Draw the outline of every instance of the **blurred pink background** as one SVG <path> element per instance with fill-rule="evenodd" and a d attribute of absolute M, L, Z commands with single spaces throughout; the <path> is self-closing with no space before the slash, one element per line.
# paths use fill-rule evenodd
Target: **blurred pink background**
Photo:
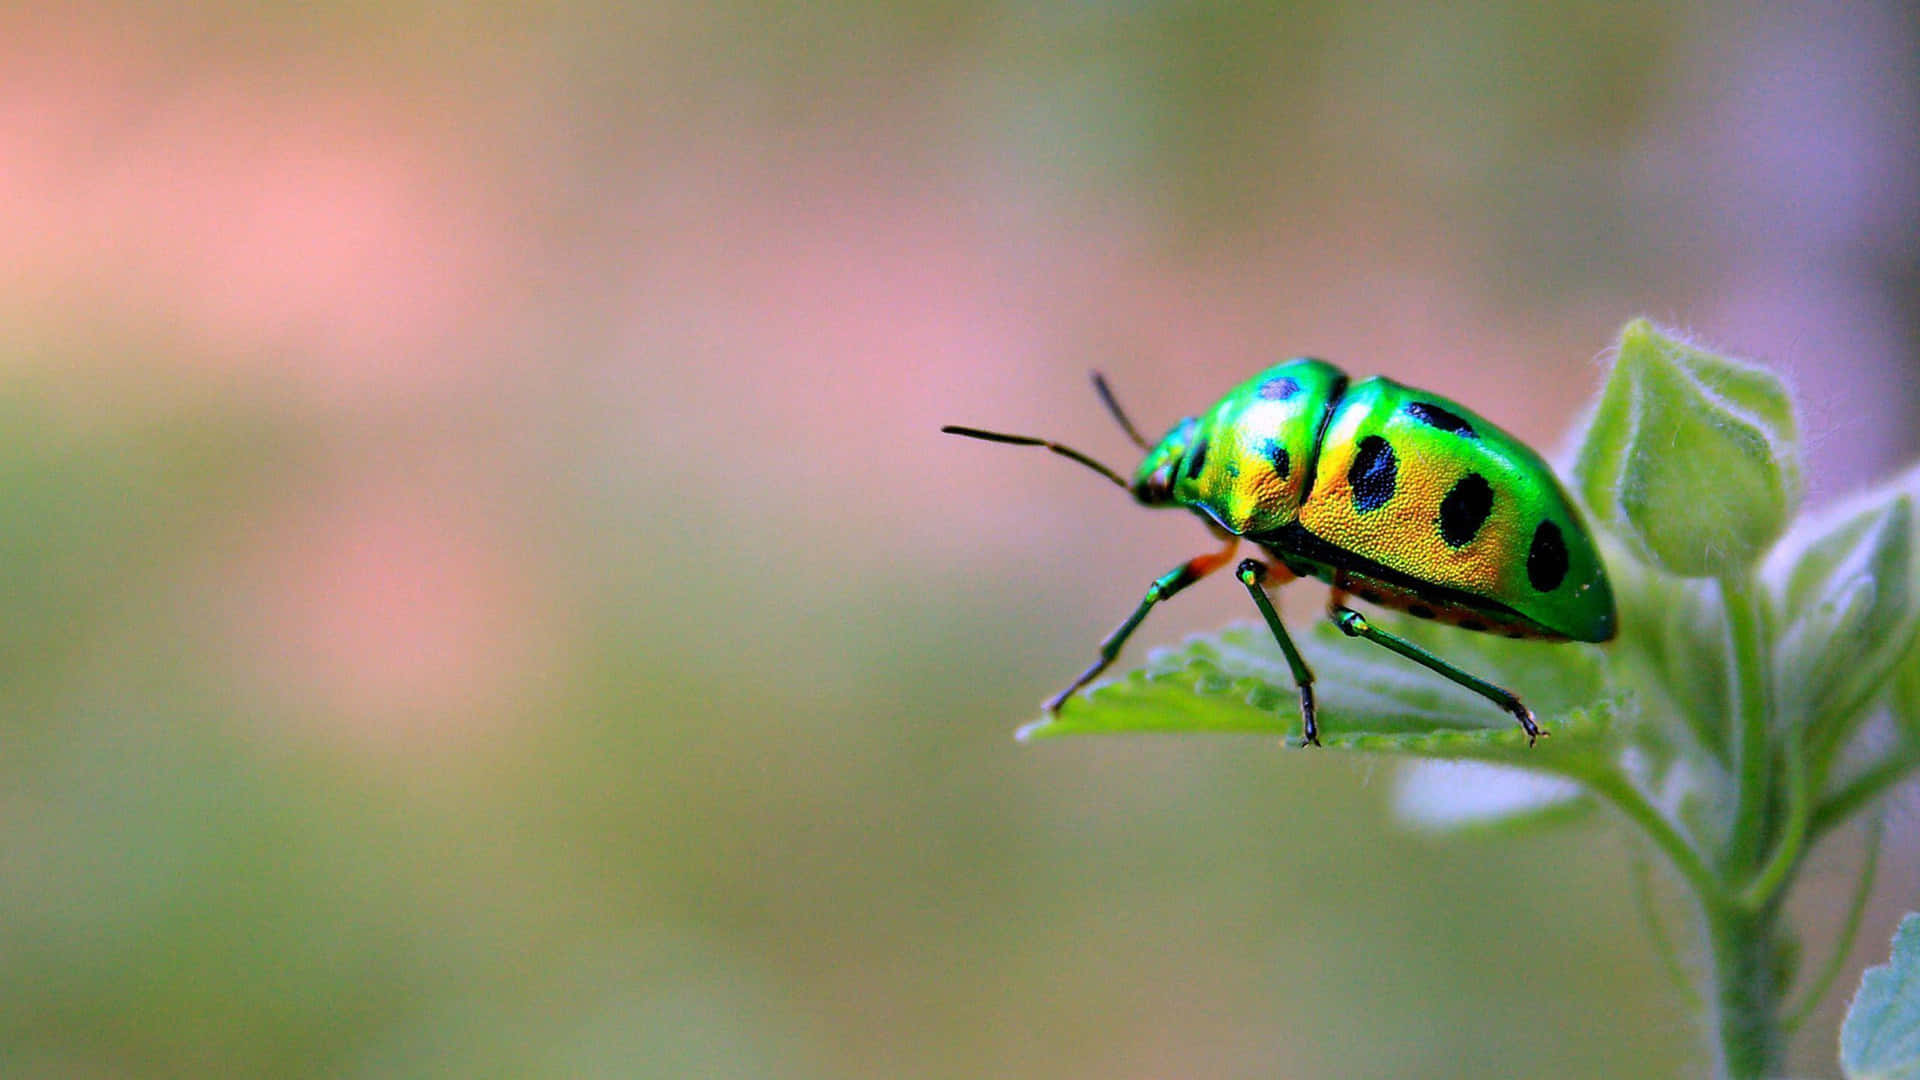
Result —
<path fill-rule="evenodd" d="M 1436 388 L 1545 448 L 1561 446 L 1619 325 L 1643 312 L 1791 374 L 1801 396 L 1812 502 L 1863 484 L 1920 451 L 1920 31 L 1905 5 L 1573 4 L 1219 11 L 1180 5 L 718 5 L 247 6 L 25 5 L 0 13 L 0 353 L 33 446 L 115 446 L 116 461 L 166 462 L 171 431 L 225 431 L 157 486 L 103 556 L 127 563 L 71 638 L 47 678 L 14 769 L 14 828 L 32 831 L 49 760 L 88 772 L 104 702 L 155 701 L 145 662 L 195 686 L 178 714 L 250 762 L 317 755 L 314 830 L 371 783 L 434 883 L 394 886 L 417 901 L 546 871 L 574 884 L 475 919 L 481 951 L 568 949 L 661 924 L 733 992 L 776 998 L 819 1075 L 1230 1075 L 1277 1060 L 1262 1020 L 1296 995 L 1262 963 L 1191 995 L 1248 1002 L 1244 1012 L 1110 1024 L 1095 934 L 1023 976 L 1011 963 L 920 984 L 916 949 L 991 950 L 994 931 L 903 908 L 896 943 L 785 953 L 782 934 L 860 935 L 871 888 L 900 887 L 933 829 L 962 868 L 1005 866 L 998 843 L 1035 820 L 1098 819 L 1053 839 L 1081 852 L 1126 819 L 1075 807 L 1089 774 L 1117 781 L 1100 799 L 1197 806 L 1227 751 L 1129 745 L 1022 751 L 1005 738 L 1162 571 L 1199 549 L 1190 522 L 1143 514 L 1053 460 L 938 437 L 945 421 L 1046 435 L 1131 467 L 1084 374 L 1100 367 L 1141 425 L 1155 432 L 1276 358 L 1307 353 Z M 76 1032 L 121 1008 L 110 995 L 71 1012 L 15 1001 L 47 1075 L 143 1075 L 266 1066 L 245 1035 L 196 1053 L 151 1032 L 95 1058 Z M 328 1018 L 317 1064 L 430 1060 L 437 1035 L 379 1036 Z M 1244 597 L 1211 588 L 1154 617 L 1138 647 L 1243 616 Z M 1006 883 L 1002 903 L 1075 906 L 1086 884 L 1042 875 Z M 627 895 L 616 835 L 686 888 Z M 1002 1027 L 1030 1010 L 1107 1048 L 1080 1054 Z M 70 628 L 64 580 L 23 562 L 53 596 L 22 625 Z M 1364 1075 L 1295 1040 L 1297 1074 Z M 1911 903 L 1914 852 L 1903 844 L 1884 911 Z M 551 1018 L 555 1045 L 594 1046 L 593 1024 Z M 1690 1044 L 1650 1009 L 1654 1058 Z M 794 851 L 882 868 L 825 877 Z M 1360 788 L 1372 768 L 1345 766 L 1315 792 Z M 757 869 L 720 869 L 727 843 L 748 843 Z M 877 855 L 867 814 L 904 822 Z M 1094 1003 L 1062 1014 L 1050 977 Z M 572 1072 L 563 1053 L 506 1073 Z M 1159 1016 L 1167 1001 L 1133 1001 L 1119 1016 Z M 762 913 L 710 916 L 713 895 Z"/>

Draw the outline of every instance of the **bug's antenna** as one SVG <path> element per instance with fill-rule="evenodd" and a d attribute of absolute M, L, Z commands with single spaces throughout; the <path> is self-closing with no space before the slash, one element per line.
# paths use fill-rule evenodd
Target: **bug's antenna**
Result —
<path fill-rule="evenodd" d="M 1128 482 L 1112 469 L 1073 449 L 1051 441 L 1033 437 L 1001 433 L 955 425 L 942 426 L 943 432 L 982 440 L 1016 445 L 1039 446 L 1077 462 L 1099 473 L 1123 489 L 1130 490 Z"/>
<path fill-rule="evenodd" d="M 1108 409 L 1131 440 L 1143 450 L 1151 449 L 1150 444 L 1141 436 L 1119 404 L 1110 389 L 1103 375 L 1097 371 L 1093 371 L 1092 378 L 1095 388 Z"/>

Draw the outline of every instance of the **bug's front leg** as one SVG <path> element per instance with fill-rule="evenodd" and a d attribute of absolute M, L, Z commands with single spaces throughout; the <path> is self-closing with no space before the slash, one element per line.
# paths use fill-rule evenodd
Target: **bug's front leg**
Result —
<path fill-rule="evenodd" d="M 1303 726 L 1303 745 L 1320 746 L 1317 733 L 1315 700 L 1312 687 L 1315 676 L 1296 648 L 1273 606 L 1263 585 L 1270 575 L 1278 576 L 1277 584 L 1283 584 L 1294 576 L 1283 568 L 1278 570 L 1259 560 L 1248 558 L 1239 564 L 1236 574 L 1248 591 L 1284 654 L 1299 692 Z"/>
<path fill-rule="evenodd" d="M 1473 675 L 1403 639 L 1373 625 L 1363 615 L 1344 605 L 1344 593 L 1337 590 L 1329 598 L 1328 617 L 1347 636 L 1363 638 L 1384 647 L 1431 670 L 1487 699 L 1513 715 L 1527 734 L 1530 747 L 1541 736 L 1549 733 L 1538 727 L 1533 712 L 1510 691 Z"/>
<path fill-rule="evenodd" d="M 1222 566 L 1230 559 L 1238 544 L 1238 537 L 1227 534 L 1222 550 L 1192 558 L 1157 579 L 1149 586 L 1143 599 L 1134 612 L 1102 642 L 1099 652 L 1099 658 L 1066 688 L 1044 704 L 1047 712 L 1057 712 L 1073 694 L 1095 679 L 1111 665 L 1126 641 L 1156 603 L 1168 598 Z"/>

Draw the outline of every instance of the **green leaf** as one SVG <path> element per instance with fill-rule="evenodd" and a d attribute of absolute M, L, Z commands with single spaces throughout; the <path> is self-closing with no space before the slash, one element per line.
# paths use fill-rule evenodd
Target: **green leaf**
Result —
<path fill-rule="evenodd" d="M 1406 620 L 1390 628 L 1476 674 L 1510 687 L 1528 702 L 1551 737 L 1532 749 L 1514 719 L 1491 703 L 1373 644 L 1348 638 L 1324 622 L 1296 639 L 1315 674 L 1321 738 L 1324 747 L 1496 761 L 1539 766 L 1603 744 L 1621 710 L 1621 700 L 1606 689 L 1599 650 L 1588 646 L 1519 642 Z M 1144 667 L 1070 700 L 1060 712 L 1022 728 L 1021 738 L 1124 733 L 1254 733 L 1299 741 L 1299 697 L 1276 644 L 1265 628 L 1243 623 L 1152 654 Z"/>
<path fill-rule="evenodd" d="M 1777 695 L 1790 715 L 1804 717 L 1818 745 L 1830 746 L 1841 741 L 1911 655 L 1920 632 L 1920 544 L 1916 544 L 1916 501 L 1902 487 L 1920 487 L 1920 469 L 1844 505 L 1794 532 L 1769 560 L 1766 572 L 1782 616 L 1776 644 Z"/>
<path fill-rule="evenodd" d="M 1890 963 L 1866 970 L 1860 990 L 1849 1009 L 1841 1030 L 1840 1059 L 1842 1070 L 1849 1080 L 1920 1080 L 1920 913 L 1905 916 L 1894 938 Z"/>
<path fill-rule="evenodd" d="M 1623 329 L 1615 365 L 1576 457 L 1575 478 L 1582 496 L 1601 521 L 1619 534 L 1638 556 L 1668 572 L 1685 577 L 1726 577 L 1749 569 L 1781 533 L 1796 507 L 1801 489 L 1796 429 L 1791 400 L 1779 379 L 1760 368 L 1698 348 L 1642 319 Z"/>

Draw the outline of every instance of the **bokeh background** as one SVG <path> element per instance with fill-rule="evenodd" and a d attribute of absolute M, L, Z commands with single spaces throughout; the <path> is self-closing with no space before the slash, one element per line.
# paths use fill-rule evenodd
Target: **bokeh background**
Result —
<path fill-rule="evenodd" d="M 23 1077 L 1600 1077 L 1685 1075 L 1700 1064 L 1691 1022 L 1634 913 L 1628 840 L 1603 815 L 1511 836 L 1436 837 L 1395 822 L 1391 764 L 1235 740 L 1090 740 L 1021 747 L 1011 737 L 1158 575 L 1206 543 L 1189 519 L 1140 512 L 1095 479 L 1044 455 L 939 437 L 943 421 L 1047 434 L 1130 465 L 1085 376 L 1101 366 L 1142 425 L 1156 430 L 1278 357 L 1309 352 L 1441 390 L 1546 448 L 1561 445 L 1619 324 L 1643 312 L 1790 372 L 1802 396 L 1816 503 L 1920 452 L 1920 16 L 1906 3 L 1216 5 L 1167 2 L 398 3 L 10 5 L 0 13 L 0 493 L 0 1074 Z M 1920 904 L 1920 868 L 1904 803 L 1855 965 L 1881 954 L 1897 913 Z M 1848 835 L 1818 855 L 1799 906 L 1813 956 L 1829 938 L 1862 842 Z M 1141 646 L 1245 616 L 1243 594 L 1202 586 L 1149 622 Z M 1794 1052 L 1800 1075 L 1831 1075 L 1835 1001 Z"/>

